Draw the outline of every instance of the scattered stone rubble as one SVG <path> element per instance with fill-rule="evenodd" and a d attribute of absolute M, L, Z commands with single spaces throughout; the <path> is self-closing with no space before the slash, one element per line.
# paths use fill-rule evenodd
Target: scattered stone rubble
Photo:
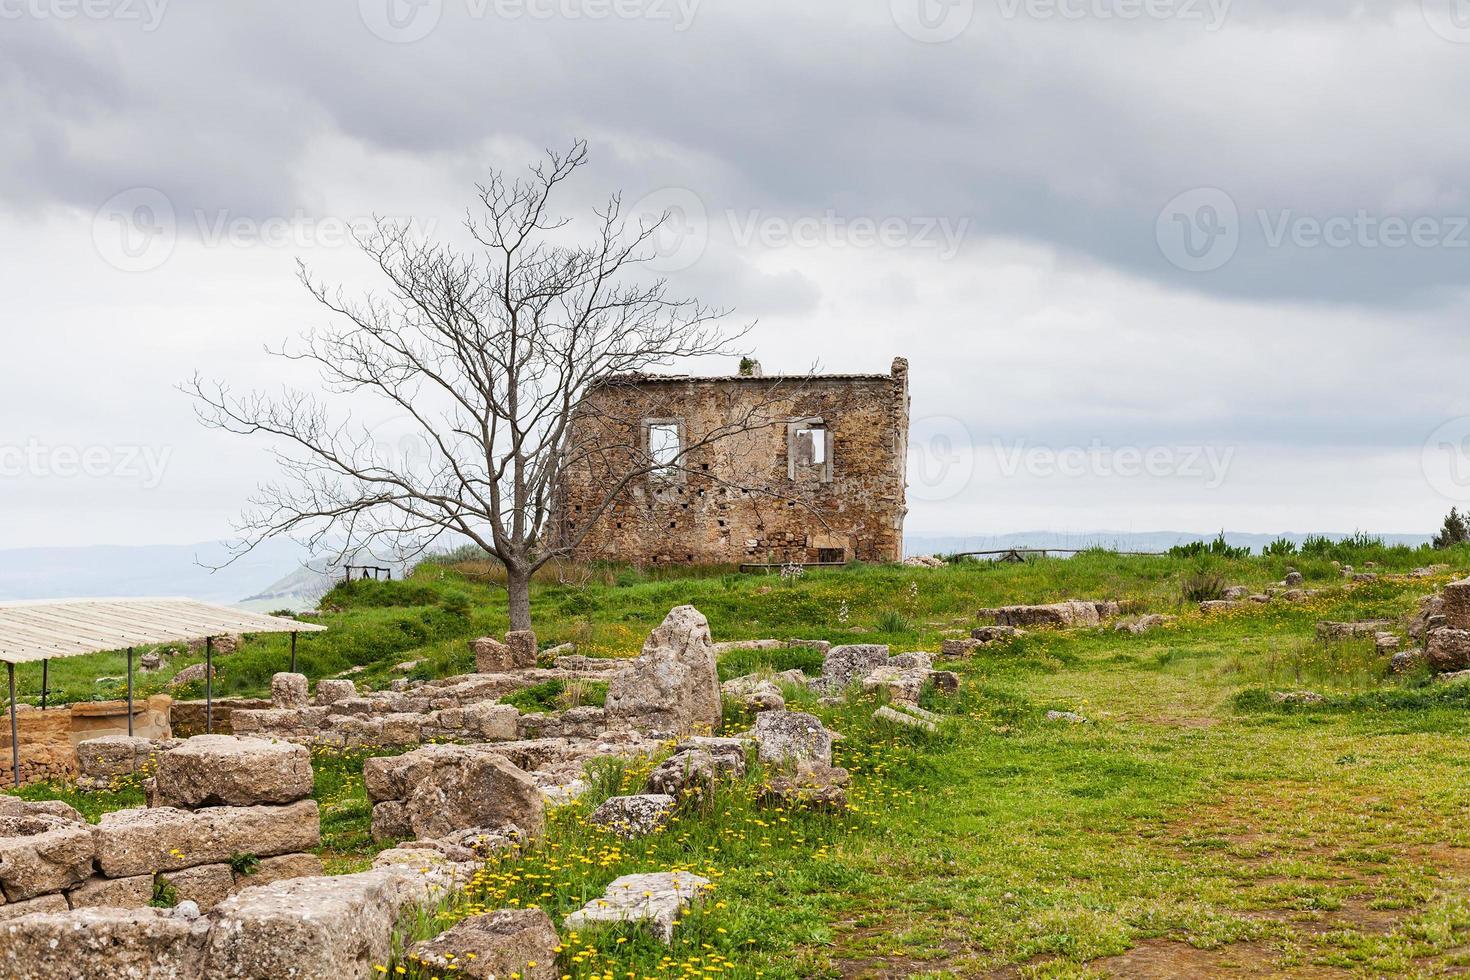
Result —
<path fill-rule="evenodd" d="M 601 757 L 648 758 L 675 740 L 672 754 L 651 770 L 643 794 L 610 798 L 590 818 L 616 835 L 630 837 L 659 831 L 683 799 L 746 775 L 748 757 L 761 759 L 767 775 L 756 795 L 763 805 L 843 810 L 849 774 L 832 763 L 833 734 L 814 715 L 786 710 L 784 691 L 805 687 L 830 696 L 855 688 L 885 696 L 875 716 L 901 726 L 937 731 L 940 718 L 916 705 L 925 687 L 954 688 L 956 675 L 933 669 L 932 656 L 868 644 L 832 647 L 821 641 L 775 641 L 819 649 L 824 659 L 820 678 L 794 671 L 751 675 L 719 684 L 708 623 L 693 606 L 673 609 L 635 659 L 609 662 L 567 654 L 537 668 L 533 634 L 476 640 L 477 665 L 496 670 L 427 682 L 397 681 L 398 690 L 361 693 L 349 678 L 323 679 L 312 693 L 304 675 L 283 673 L 272 678 L 270 708 L 236 708 L 233 736 L 211 735 L 184 740 L 98 739 L 84 753 L 84 777 L 98 786 L 144 774 L 150 807 L 107 814 L 95 828 L 65 805 L 0 800 L 0 974 L 39 979 L 125 976 L 202 978 L 360 977 L 389 960 L 392 929 L 403 911 L 465 884 L 490 854 L 517 847 L 544 832 L 546 807 L 586 790 L 586 762 Z M 417 745 L 402 755 L 368 758 L 363 769 L 375 840 L 401 842 L 379 854 L 371 871 L 327 878 L 313 853 L 321 838 L 308 746 Z M 410 950 L 417 962 L 470 976 L 552 977 L 558 940 L 552 924 L 538 910 L 505 910 L 471 918 Z M 712 887 L 706 879 L 680 871 L 623 877 L 565 922 L 570 929 L 602 922 L 640 922 L 668 942 L 680 913 Z M 527 716 L 497 700 L 532 684 L 590 676 L 608 679 L 607 705 Z M 752 731 L 741 737 L 718 737 L 722 694 L 757 710 Z M 181 902 L 176 911 L 144 908 L 165 882 Z M 1003 624 L 975 642 L 1002 642 L 1019 632 Z"/>

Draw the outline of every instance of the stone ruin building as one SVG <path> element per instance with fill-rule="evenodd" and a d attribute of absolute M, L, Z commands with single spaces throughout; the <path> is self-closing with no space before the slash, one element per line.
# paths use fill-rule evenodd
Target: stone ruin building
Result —
<path fill-rule="evenodd" d="M 573 420 L 566 468 L 558 485 L 549 537 L 553 544 L 569 542 L 591 521 L 594 525 L 572 552 L 576 560 L 693 564 L 878 562 L 901 560 L 909 415 L 908 363 L 899 356 L 888 374 L 764 376 L 756 363 L 747 373 L 718 377 L 636 375 L 607 378 L 585 396 Z M 635 472 L 600 516 L 595 513 L 611 488 Z"/>

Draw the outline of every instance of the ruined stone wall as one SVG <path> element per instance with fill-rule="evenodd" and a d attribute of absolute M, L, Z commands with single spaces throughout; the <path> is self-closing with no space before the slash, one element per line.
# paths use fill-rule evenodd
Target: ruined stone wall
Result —
<path fill-rule="evenodd" d="M 20 778 L 23 783 L 42 780 L 65 780 L 74 776 L 77 769 L 77 757 L 71 738 L 71 715 L 65 708 L 44 711 L 23 705 L 17 709 L 16 720 L 20 744 Z M 0 712 L 0 773 L 9 782 L 12 757 L 9 711 Z"/>
<path fill-rule="evenodd" d="M 556 542 L 571 541 L 590 521 L 607 488 L 649 453 L 648 423 L 676 424 L 685 454 L 677 473 L 636 476 L 575 549 L 574 558 L 657 563 L 720 564 L 833 560 L 893 561 L 901 559 L 909 401 L 906 360 L 897 358 L 889 375 L 856 375 L 803 378 L 649 378 L 594 389 L 574 427 L 572 459 L 560 485 L 549 538 Z M 826 433 L 825 460 L 816 461 L 797 443 L 797 429 L 809 427 L 814 419 Z M 735 427 L 744 431 L 699 444 Z"/>

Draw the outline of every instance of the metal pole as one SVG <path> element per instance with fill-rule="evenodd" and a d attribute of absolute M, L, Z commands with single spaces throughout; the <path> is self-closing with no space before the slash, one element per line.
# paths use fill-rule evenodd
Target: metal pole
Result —
<path fill-rule="evenodd" d="M 43 659 L 43 671 L 40 707 L 42 711 L 46 710 L 49 691 L 49 659 Z"/>
<path fill-rule="evenodd" d="M 291 638 L 290 672 L 295 673 L 297 670 L 297 644 L 298 632 L 293 632 L 290 634 Z"/>
<path fill-rule="evenodd" d="M 127 726 L 129 738 L 133 736 L 134 722 L 133 716 L 134 700 L 134 674 L 133 670 L 134 648 L 129 647 L 127 651 Z"/>
<path fill-rule="evenodd" d="M 206 734 L 212 733 L 212 655 L 213 637 L 206 637 L 206 671 L 205 675 L 206 685 Z"/>
<path fill-rule="evenodd" d="M 19 765 L 18 728 L 16 713 L 15 668 L 14 663 L 7 663 L 9 694 L 10 723 L 12 742 L 12 760 L 14 783 L 18 788 L 21 783 Z"/>

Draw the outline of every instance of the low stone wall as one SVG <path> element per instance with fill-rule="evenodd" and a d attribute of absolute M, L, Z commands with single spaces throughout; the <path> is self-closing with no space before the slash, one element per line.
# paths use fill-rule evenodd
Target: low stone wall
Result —
<path fill-rule="evenodd" d="M 46 909 L 0 922 L 0 974 L 11 980 L 113 980 L 122 976 L 138 980 L 280 980 L 287 977 L 356 980 L 380 976 L 373 967 L 389 962 L 393 929 L 408 910 L 430 904 L 451 885 L 447 876 L 400 864 L 390 864 L 357 874 L 301 877 L 249 887 L 222 901 L 206 914 L 194 907 Z"/>
<path fill-rule="evenodd" d="M 17 706 L 16 718 L 20 742 L 21 782 L 46 780 L 63 781 L 74 779 L 79 770 L 77 746 L 88 739 L 127 733 L 127 703 L 124 699 L 55 706 L 45 710 L 26 705 Z M 165 694 L 135 701 L 133 717 L 135 733 L 141 737 L 169 738 L 172 699 Z M 11 742 L 9 710 L 0 713 L 0 767 L 9 770 Z"/>
<path fill-rule="evenodd" d="M 124 780 L 137 776 L 152 776 L 158 755 L 182 744 L 180 739 L 164 739 L 122 735 L 110 735 L 85 741 L 76 747 L 77 769 L 76 781 L 79 787 L 86 789 L 103 789 L 116 788 Z"/>
<path fill-rule="evenodd" d="M 186 738 L 206 733 L 206 701 L 174 701 L 172 708 L 172 734 L 177 737 Z M 213 703 L 212 734 L 233 734 L 232 718 L 234 710 L 269 708 L 271 704 L 270 700 L 242 698 L 215 699 Z"/>
<path fill-rule="evenodd" d="M 71 714 L 64 708 L 43 711 L 27 706 L 17 706 L 16 719 L 20 744 L 20 777 L 22 782 L 71 779 L 77 771 L 77 757 L 71 738 Z M 9 710 L 0 713 L 0 767 L 7 782 L 11 775 L 12 748 Z"/>
<path fill-rule="evenodd" d="M 308 751 L 301 746 L 225 736 L 201 736 L 159 755 L 148 807 L 105 813 L 97 825 L 90 825 L 70 806 L 54 802 L 33 803 L 0 796 L 0 918 L 97 906 L 138 908 L 161 896 L 192 902 L 205 911 L 249 885 L 322 872 L 319 858 L 306 852 L 320 845 L 320 821 L 317 803 L 309 798 L 313 775 Z"/>

